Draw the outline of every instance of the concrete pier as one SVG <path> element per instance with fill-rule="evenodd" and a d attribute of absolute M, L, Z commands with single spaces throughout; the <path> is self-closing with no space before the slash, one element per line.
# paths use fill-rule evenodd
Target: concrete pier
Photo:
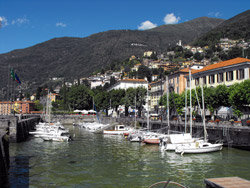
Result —
<path fill-rule="evenodd" d="M 206 188 L 238 188 L 249 188 L 250 186 L 250 181 L 237 177 L 225 177 L 223 178 L 217 178 L 205 179 L 204 182 L 206 184 Z"/>

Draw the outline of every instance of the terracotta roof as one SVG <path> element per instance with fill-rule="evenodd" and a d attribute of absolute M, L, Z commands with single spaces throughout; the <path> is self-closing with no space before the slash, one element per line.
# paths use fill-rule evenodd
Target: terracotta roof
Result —
<path fill-rule="evenodd" d="M 181 69 L 178 71 L 176 72 L 181 72 L 188 73 L 189 72 L 189 68 L 183 68 L 185 69 Z M 198 70 L 195 69 L 191 69 L 191 73 L 196 73 Z"/>
<path fill-rule="evenodd" d="M 130 82 L 148 82 L 146 80 L 142 79 L 124 79 L 119 81 L 123 82 L 121 81 Z"/>
<path fill-rule="evenodd" d="M 205 67 L 202 69 L 198 70 L 191 74 L 193 74 L 198 73 L 206 71 L 215 69 L 224 67 L 228 66 L 242 63 L 246 62 L 250 62 L 250 59 L 242 58 L 236 58 L 234 59 L 233 59 L 225 61 L 220 62 L 216 64 L 209 65 Z"/>

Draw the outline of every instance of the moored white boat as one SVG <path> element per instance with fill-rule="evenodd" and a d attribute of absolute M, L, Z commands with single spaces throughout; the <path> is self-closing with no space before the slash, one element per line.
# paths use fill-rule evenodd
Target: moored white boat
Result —
<path fill-rule="evenodd" d="M 159 145 L 161 141 L 162 140 L 166 140 L 168 139 L 168 135 L 166 135 L 158 133 L 148 132 L 147 135 L 145 135 L 143 139 L 143 143 L 150 144 L 157 144 Z"/>
<path fill-rule="evenodd" d="M 181 145 L 176 148 L 175 152 L 180 154 L 189 153 L 191 154 L 192 152 L 193 154 L 206 153 L 213 152 L 222 150 L 223 146 L 224 145 L 220 143 L 214 144 L 210 143 L 203 140 L 200 140 L 193 143 L 187 144 L 185 144 Z"/>
<path fill-rule="evenodd" d="M 69 134 L 63 133 L 59 131 L 59 132 L 52 135 L 41 135 L 40 138 L 41 138 L 45 141 L 50 141 L 63 142 L 67 142 L 73 139 L 71 137 Z"/>
<path fill-rule="evenodd" d="M 114 135 L 123 135 L 125 133 L 130 133 L 134 131 L 135 130 L 128 127 L 123 126 L 125 125 L 116 125 L 114 129 L 104 130 L 103 129 L 103 134 Z"/>
<path fill-rule="evenodd" d="M 84 123 L 80 124 L 80 127 L 90 132 L 95 133 L 101 133 L 103 130 L 109 126 L 109 124 L 103 124 L 95 122 L 90 122 L 92 123 Z"/>
<path fill-rule="evenodd" d="M 195 138 L 192 138 L 191 134 L 189 133 L 186 133 L 182 134 L 171 134 L 169 135 L 169 139 L 167 141 L 163 141 L 161 145 L 161 149 L 167 151 L 175 151 L 175 150 L 177 147 L 182 145 L 185 144 L 193 143 L 199 139 Z"/>

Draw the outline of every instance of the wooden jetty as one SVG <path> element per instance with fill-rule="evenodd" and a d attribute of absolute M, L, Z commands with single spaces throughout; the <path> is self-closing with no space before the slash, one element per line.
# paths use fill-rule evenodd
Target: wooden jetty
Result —
<path fill-rule="evenodd" d="M 205 179 L 204 181 L 206 185 L 206 188 L 249 188 L 250 186 L 250 181 L 244 179 L 239 177 L 224 177 L 222 178 L 217 178 Z"/>

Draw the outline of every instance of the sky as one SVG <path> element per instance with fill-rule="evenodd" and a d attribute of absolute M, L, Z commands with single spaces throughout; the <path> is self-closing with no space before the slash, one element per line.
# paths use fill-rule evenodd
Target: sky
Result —
<path fill-rule="evenodd" d="M 215 18 L 229 19 L 234 16 L 247 10 L 250 8 L 250 0 L 209 0 L 205 1 L 199 0 L 113 0 L 0 0 L 0 54 L 9 52 L 13 50 L 26 48 L 49 40 L 54 38 L 63 37 L 86 37 L 93 34 L 105 31 L 126 29 L 135 30 L 145 30 L 166 24 L 176 24 L 188 21 L 197 18 L 205 16 Z"/>

